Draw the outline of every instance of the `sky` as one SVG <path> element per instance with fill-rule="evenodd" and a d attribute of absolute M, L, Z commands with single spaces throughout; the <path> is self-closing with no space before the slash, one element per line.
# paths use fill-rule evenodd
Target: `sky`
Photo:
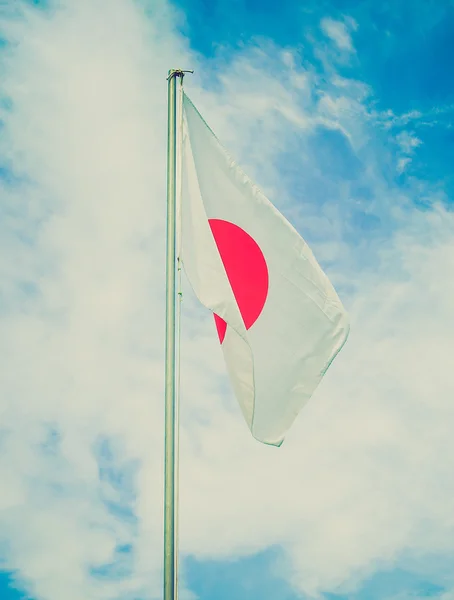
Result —
<path fill-rule="evenodd" d="M 51 0 L 43 1 L 1 0 L 0 11 L 0 599 L 4 600 L 154 600 L 162 597 L 163 435 L 165 256 L 166 75 L 169 68 L 195 69 L 185 80 L 186 91 L 229 151 L 305 238 L 338 292 L 352 319 L 349 340 L 279 449 L 260 445 L 250 434 L 230 389 L 212 317 L 197 302 L 183 277 L 180 503 L 181 600 L 395 600 L 454 600 L 454 519 L 451 508 L 454 489 L 454 381 L 452 359 L 454 284 L 454 182 L 451 170 L 454 81 L 452 75 L 454 4 L 443 0 L 260 2 L 256 0 Z"/>

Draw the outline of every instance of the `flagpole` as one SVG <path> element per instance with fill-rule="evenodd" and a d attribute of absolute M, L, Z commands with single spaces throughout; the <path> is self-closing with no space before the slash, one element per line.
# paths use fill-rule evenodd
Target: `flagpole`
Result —
<path fill-rule="evenodd" d="M 167 237 L 166 260 L 166 333 L 165 356 L 165 423 L 164 490 L 164 600 L 177 600 L 178 595 L 177 576 L 178 549 L 177 528 L 177 485 L 176 476 L 178 472 L 178 457 L 177 453 L 178 435 L 176 380 L 176 176 L 177 132 L 176 113 L 177 101 L 176 82 L 177 78 L 183 79 L 185 71 L 176 69 L 171 69 L 168 74 L 168 127 L 167 150 Z"/>

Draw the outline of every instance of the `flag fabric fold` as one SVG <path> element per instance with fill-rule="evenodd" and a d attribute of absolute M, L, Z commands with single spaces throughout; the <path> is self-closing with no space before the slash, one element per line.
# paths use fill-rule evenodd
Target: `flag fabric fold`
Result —
<path fill-rule="evenodd" d="M 293 227 L 245 174 L 223 148 L 186 94 L 183 94 L 183 110 L 181 232 L 181 259 L 190 284 L 201 303 L 214 313 L 216 327 L 232 386 L 246 421 L 254 437 L 264 443 L 279 446 L 298 413 L 311 396 L 330 365 L 346 341 L 349 330 L 348 316 L 332 285 L 318 264 L 309 247 Z"/>

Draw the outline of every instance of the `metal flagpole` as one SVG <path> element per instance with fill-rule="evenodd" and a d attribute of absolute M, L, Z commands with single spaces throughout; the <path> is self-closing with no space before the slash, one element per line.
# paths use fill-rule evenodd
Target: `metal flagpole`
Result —
<path fill-rule="evenodd" d="M 164 505 L 164 600 L 177 600 L 177 560 L 178 556 L 177 533 L 177 517 L 176 476 L 178 472 L 177 451 L 178 435 L 176 381 L 176 223 L 176 175 L 177 127 L 176 123 L 177 103 L 176 82 L 177 78 L 183 78 L 186 71 L 175 69 L 168 72 L 168 129 L 167 152 L 167 234 L 166 297 L 166 333 L 165 356 L 165 428 Z"/>

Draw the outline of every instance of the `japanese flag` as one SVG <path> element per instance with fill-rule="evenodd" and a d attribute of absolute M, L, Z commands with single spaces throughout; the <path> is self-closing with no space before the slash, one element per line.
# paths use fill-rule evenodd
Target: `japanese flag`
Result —
<path fill-rule="evenodd" d="M 348 317 L 332 285 L 316 261 L 309 247 L 293 227 L 244 173 L 226 152 L 185 93 L 183 99 L 183 142 L 181 222 L 181 259 L 189 281 L 200 302 L 214 313 L 216 326 L 232 385 L 246 421 L 254 437 L 262 442 L 278 446 L 302 407 L 309 399 L 346 340 L 349 332 Z"/>

